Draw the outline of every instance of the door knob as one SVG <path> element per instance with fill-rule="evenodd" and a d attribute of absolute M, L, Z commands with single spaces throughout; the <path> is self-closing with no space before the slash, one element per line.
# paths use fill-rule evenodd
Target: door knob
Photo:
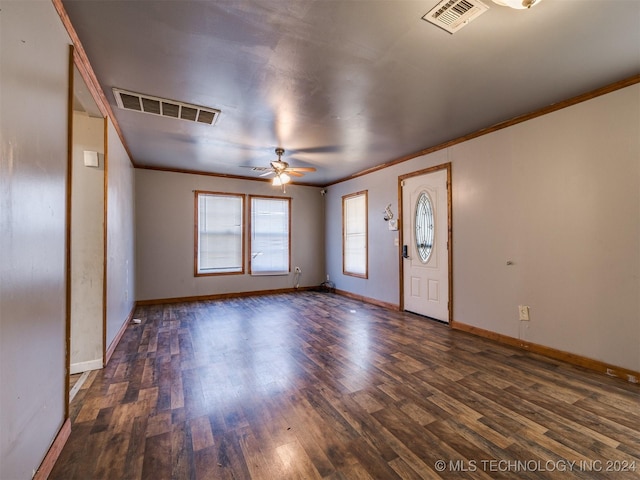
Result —
<path fill-rule="evenodd" d="M 410 258 L 408 254 L 408 247 L 407 245 L 403 245 L 402 254 L 403 258 L 407 259 Z"/>

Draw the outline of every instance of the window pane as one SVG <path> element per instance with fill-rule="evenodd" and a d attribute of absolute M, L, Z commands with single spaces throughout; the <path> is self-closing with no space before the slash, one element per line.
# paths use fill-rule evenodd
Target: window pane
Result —
<path fill-rule="evenodd" d="M 367 276 L 367 202 L 366 193 L 343 197 L 343 227 L 344 231 L 343 246 L 343 269 L 345 274 L 351 274 L 361 276 Z"/>
<path fill-rule="evenodd" d="M 284 273 L 289 273 L 289 209 L 290 203 L 289 199 L 280 199 L 251 197 L 251 274 Z"/>
<path fill-rule="evenodd" d="M 434 236 L 434 217 L 432 203 L 428 194 L 423 191 L 420 194 L 416 203 L 415 214 L 415 241 L 421 263 L 427 263 L 432 251 Z"/>
<path fill-rule="evenodd" d="M 242 196 L 198 193 L 198 250 L 197 273 L 230 273 L 243 271 L 242 252 Z"/>

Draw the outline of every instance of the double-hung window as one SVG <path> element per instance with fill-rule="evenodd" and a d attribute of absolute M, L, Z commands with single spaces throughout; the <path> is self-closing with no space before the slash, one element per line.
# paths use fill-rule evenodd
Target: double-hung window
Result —
<path fill-rule="evenodd" d="M 342 197 L 343 211 L 343 274 L 364 278 L 368 278 L 368 239 L 367 200 L 367 190 Z"/>
<path fill-rule="evenodd" d="M 243 223 L 244 213 L 244 195 L 199 191 L 195 191 L 196 208 L 195 235 L 195 275 L 244 274 L 244 228 Z"/>
<path fill-rule="evenodd" d="M 291 198 L 250 196 L 250 220 L 251 224 L 250 241 L 250 274 L 255 275 L 269 275 L 288 274 L 290 270 L 290 218 Z"/>

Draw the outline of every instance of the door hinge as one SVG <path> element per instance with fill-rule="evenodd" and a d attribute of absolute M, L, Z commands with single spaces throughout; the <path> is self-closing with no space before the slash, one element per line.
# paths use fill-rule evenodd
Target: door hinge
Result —
<path fill-rule="evenodd" d="M 405 182 L 403 179 L 400 183 L 401 187 L 404 187 L 405 186 Z"/>

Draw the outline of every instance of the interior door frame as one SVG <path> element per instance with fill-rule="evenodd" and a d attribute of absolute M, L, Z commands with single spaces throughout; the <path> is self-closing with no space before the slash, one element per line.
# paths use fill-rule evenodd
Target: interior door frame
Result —
<path fill-rule="evenodd" d="M 447 174 L 446 187 L 447 185 L 447 231 L 448 253 L 448 324 L 451 328 L 454 322 L 453 315 L 453 249 L 452 214 L 452 176 L 451 174 L 452 166 L 451 162 L 450 162 L 402 175 L 398 177 L 398 207 L 399 229 L 398 227 L 399 239 L 398 257 L 399 267 L 399 290 L 400 294 L 399 303 L 399 307 L 400 311 L 404 311 L 404 260 L 402 254 L 402 245 L 404 245 L 403 221 L 404 217 L 402 186 L 403 181 L 409 178 L 436 172 L 440 170 L 446 170 Z"/>
<path fill-rule="evenodd" d="M 108 114 L 97 87 L 97 80 L 92 80 L 92 70 L 85 55 L 71 44 L 69 50 L 68 88 L 67 149 L 67 172 L 65 182 L 65 210 L 66 214 L 65 223 L 65 267 L 66 271 L 65 290 L 65 334 L 66 338 L 65 353 L 65 419 L 70 419 L 70 381 L 71 359 L 71 301 L 72 279 L 71 258 L 73 246 L 71 241 L 72 235 L 72 197 L 74 185 L 73 172 L 74 124 L 73 120 L 75 85 L 74 81 L 76 69 L 84 82 L 103 118 L 104 180 L 104 207 L 102 211 L 95 213 L 103 215 L 103 233 L 102 237 L 103 245 L 102 272 L 102 317 L 100 321 L 102 332 L 102 368 L 106 366 L 106 343 L 107 283 L 107 222 L 108 150 Z"/>

